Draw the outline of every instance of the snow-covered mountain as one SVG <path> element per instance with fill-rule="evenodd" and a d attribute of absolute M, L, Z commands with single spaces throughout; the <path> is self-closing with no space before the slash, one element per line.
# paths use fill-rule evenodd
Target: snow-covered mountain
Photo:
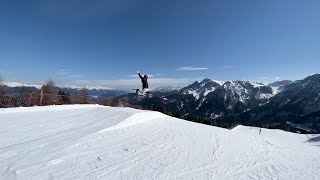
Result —
<path fill-rule="evenodd" d="M 301 113 L 306 114 L 306 113 L 310 113 L 318 111 L 320 111 L 320 74 L 315 74 L 313 75 L 308 77 L 302 80 L 299 80 L 289 84 L 284 88 L 284 90 L 272 99 L 272 103 L 277 104 L 281 104 L 278 106 L 285 107 L 295 106 L 295 108 L 301 110 Z"/>
<path fill-rule="evenodd" d="M 98 86 L 84 86 L 84 87 L 68 85 L 56 85 L 55 87 L 57 93 L 60 89 L 66 93 L 73 94 L 80 94 L 83 92 L 83 88 L 88 90 L 88 94 L 92 95 L 92 96 L 100 99 L 97 103 L 100 101 L 103 102 L 105 98 L 110 97 L 118 96 L 123 95 L 128 93 L 126 91 L 118 90 L 114 90 L 108 87 Z M 2 91 L 3 91 L 8 94 L 17 94 L 23 92 L 21 91 L 25 91 L 38 92 L 42 87 L 42 85 L 33 85 L 15 82 L 4 82 L 3 85 L 5 86 L 1 86 Z"/>
<path fill-rule="evenodd" d="M 244 104 L 248 104 L 248 103 L 251 99 L 255 99 L 260 100 L 268 99 L 274 95 L 272 88 L 261 83 L 254 83 L 246 81 L 227 81 L 223 86 L 223 87 L 227 92 L 228 96 L 230 96 Z"/>
<path fill-rule="evenodd" d="M 320 179 L 320 155 L 319 151 L 320 141 L 320 135 L 301 135 L 277 130 L 240 126 L 231 130 L 190 122 L 167 116 L 158 112 L 144 111 L 127 108 L 116 108 L 93 105 L 65 105 L 61 106 L 17 108 L 0 109 L 0 179 L 10 180 L 15 179 L 163 179 L 288 179 Z"/>
<path fill-rule="evenodd" d="M 16 87 L 33 87 L 39 89 L 41 89 L 42 85 L 38 85 L 34 84 L 35 85 L 31 84 L 28 84 L 16 82 L 3 82 L 3 85 L 13 88 Z"/>
<path fill-rule="evenodd" d="M 302 80 L 293 82 L 289 81 L 280 81 L 267 85 L 260 83 L 244 81 L 233 81 L 219 82 L 208 79 L 199 82 L 197 81 L 182 89 L 173 93 L 163 94 L 159 97 L 156 93 L 146 98 L 137 99 L 135 95 L 122 97 L 120 98 L 128 100 L 131 104 L 139 105 L 147 109 L 155 110 L 172 114 L 177 117 L 208 124 L 216 125 L 229 128 L 236 124 L 242 124 L 247 125 L 281 129 L 294 132 L 300 132 L 295 127 L 307 127 L 316 130 L 313 132 L 320 132 L 320 74 L 315 74 Z M 293 127 L 288 125 L 297 124 Z"/>
<path fill-rule="evenodd" d="M 58 85 L 56 86 L 60 88 L 73 89 L 80 90 L 84 89 L 93 90 L 113 90 L 113 89 L 109 87 L 99 86 L 87 86 L 89 85 L 81 87 L 80 86 L 68 85 Z"/>
<path fill-rule="evenodd" d="M 269 86 L 274 87 L 280 87 L 285 86 L 293 82 L 290 80 L 281 80 L 283 81 L 278 81 L 268 84 Z"/>
<path fill-rule="evenodd" d="M 192 94 L 196 99 L 197 101 L 200 97 L 208 95 L 209 93 L 214 91 L 224 83 L 220 81 L 217 81 L 206 78 L 200 82 L 197 81 L 190 85 L 186 87 L 181 89 L 180 92 L 180 93 L 185 94 Z"/>
<path fill-rule="evenodd" d="M 96 90 L 111 90 L 113 89 L 109 87 L 99 86 L 83 86 L 67 85 L 56 85 L 56 87 L 61 88 L 68 89 L 83 90 L 81 89 Z M 38 89 L 41 89 L 43 85 L 28 84 L 24 83 L 16 82 L 3 82 L 3 85 L 5 85 L 9 87 L 34 87 Z"/>
<path fill-rule="evenodd" d="M 313 129 L 313 132 L 320 132 L 320 74 L 315 74 L 304 79 L 293 82 L 288 84 L 277 94 L 269 99 L 269 103 L 267 103 L 261 106 L 250 109 L 252 110 L 235 115 L 218 119 L 217 118 L 217 122 L 222 126 L 229 126 L 231 122 L 235 122 L 246 125 L 256 126 L 272 128 L 277 128 L 296 132 L 301 131 L 306 131 L 306 129 Z M 305 127 L 305 128 L 298 130 L 293 129 L 293 128 L 301 127 Z"/>
<path fill-rule="evenodd" d="M 293 82 L 289 80 L 283 80 L 281 81 L 277 81 L 269 84 L 269 86 L 270 86 L 272 87 L 274 92 L 276 92 L 273 94 L 276 94 L 284 90 L 284 88 L 289 84 Z"/>
<path fill-rule="evenodd" d="M 159 87 L 153 90 L 155 92 L 165 93 L 169 93 L 173 91 L 178 91 L 182 88 L 181 87 L 171 86 L 162 86 L 160 87 Z"/>
<path fill-rule="evenodd" d="M 191 114 L 195 116 L 214 119 L 218 117 L 244 112 L 254 107 L 267 103 L 270 97 L 274 96 L 272 88 L 263 84 L 259 83 L 254 83 L 246 81 L 226 81 L 223 85 L 216 90 L 209 94 L 201 100 L 196 111 Z"/>
<path fill-rule="evenodd" d="M 224 89 L 228 92 L 229 96 L 237 97 L 237 99 L 243 103 L 247 103 L 245 102 L 255 96 L 254 98 L 261 99 L 268 99 L 277 93 L 279 91 L 273 91 L 273 89 L 270 89 L 269 86 L 262 83 L 253 82 L 245 81 L 237 81 L 235 80 L 231 81 L 227 81 L 225 82 L 213 80 L 207 78 L 199 82 L 197 81 L 190 85 L 186 87 L 181 89 L 180 92 L 183 94 L 192 94 L 196 99 L 197 100 L 201 98 L 205 98 L 209 93 L 213 92 L 219 88 L 223 88 Z"/>
<path fill-rule="evenodd" d="M 124 97 L 132 103 L 141 105 L 146 108 L 150 109 L 159 109 L 164 108 L 172 112 L 178 112 L 181 116 L 186 118 L 194 116 L 205 118 L 213 118 L 246 111 L 256 106 L 262 105 L 268 102 L 269 98 L 275 95 L 275 91 L 270 86 L 260 83 L 244 81 L 227 81 L 225 82 L 213 80 L 207 78 L 199 82 L 197 81 L 177 91 L 171 91 L 171 93 L 163 94 L 160 96 L 157 94 L 152 94 L 155 96 L 140 100 L 142 99 L 131 98 L 128 96 Z"/>

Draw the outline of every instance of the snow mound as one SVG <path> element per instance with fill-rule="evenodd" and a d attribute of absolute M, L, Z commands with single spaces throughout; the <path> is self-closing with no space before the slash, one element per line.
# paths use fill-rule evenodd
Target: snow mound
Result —
<path fill-rule="evenodd" d="M 290 133 L 282 131 L 240 126 L 231 130 L 194 123 L 170 117 L 157 112 L 136 110 L 128 108 L 118 108 L 95 105 L 64 105 L 58 106 L 0 109 L 0 179 L 143 179 L 320 179 L 320 170 L 319 135 L 303 135 Z"/>

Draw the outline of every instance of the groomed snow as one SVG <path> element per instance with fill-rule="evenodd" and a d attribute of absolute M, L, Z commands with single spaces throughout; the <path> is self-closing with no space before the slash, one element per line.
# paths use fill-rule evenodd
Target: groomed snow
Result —
<path fill-rule="evenodd" d="M 67 105 L 60 106 L 0 109 L 0 179 L 8 180 L 13 179 L 164 179 L 301 179 L 320 179 L 320 135 L 302 135 L 281 131 L 239 126 L 232 130 L 224 129 L 190 122 L 170 117 L 157 112 L 136 110 L 128 108 L 116 108 L 93 105 Z"/>

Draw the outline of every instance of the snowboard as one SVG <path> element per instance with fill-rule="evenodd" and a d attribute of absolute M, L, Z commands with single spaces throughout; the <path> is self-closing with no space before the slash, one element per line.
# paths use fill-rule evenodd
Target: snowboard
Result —
<path fill-rule="evenodd" d="M 134 93 L 138 95 L 139 96 L 145 96 L 150 94 L 150 89 L 141 89 L 143 90 L 137 89 L 133 89 Z"/>

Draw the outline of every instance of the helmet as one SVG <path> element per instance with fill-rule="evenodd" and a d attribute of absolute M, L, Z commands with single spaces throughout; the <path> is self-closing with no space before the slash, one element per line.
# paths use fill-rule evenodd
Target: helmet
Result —
<path fill-rule="evenodd" d="M 144 78 L 148 78 L 148 76 L 146 75 L 144 75 Z"/>

